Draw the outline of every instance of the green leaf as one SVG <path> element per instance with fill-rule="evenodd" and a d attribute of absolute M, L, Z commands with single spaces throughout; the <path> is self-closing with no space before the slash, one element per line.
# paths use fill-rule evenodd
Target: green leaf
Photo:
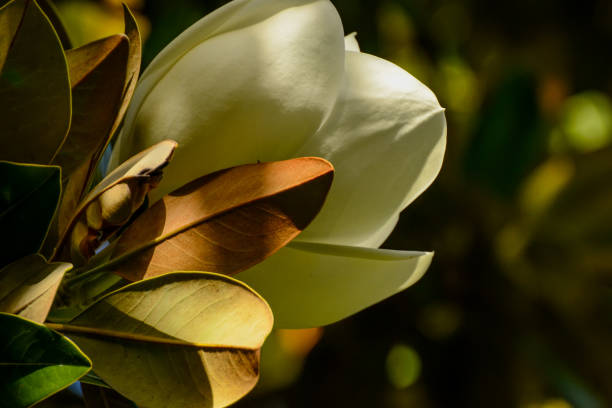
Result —
<path fill-rule="evenodd" d="M 2 406 L 14 408 L 28 407 L 67 387 L 89 371 L 91 367 L 91 362 L 72 341 L 46 327 L 14 315 L 0 313 L 0 374 L 0 395 L 2 395 Z"/>
<path fill-rule="evenodd" d="M 133 281 L 155 276 L 175 270 L 200 270 L 231 275 L 246 269 L 262 261 L 292 240 L 311 222 L 322 207 L 333 178 L 333 168 L 328 161 L 318 158 L 298 158 L 289 160 L 240 166 L 213 173 L 196 180 L 165 197 L 138 217 L 121 236 L 111 260 L 117 273 L 123 277 Z"/>
<path fill-rule="evenodd" d="M 61 146 L 69 129 L 71 117 L 71 92 L 66 59 L 60 41 L 49 20 L 34 0 L 15 0 L 0 9 L 0 23 L 7 26 L 9 35 L 14 30 L 13 36 L 0 35 L 0 107 L 0 125 L 1 129 L 0 146 L 0 159 L 21 162 L 49 164 Z"/>
<path fill-rule="evenodd" d="M 49 224 L 57 207 L 61 191 L 60 181 L 61 173 L 60 168 L 56 166 L 49 166 L 21 164 L 0 161 L 0 205 L 0 230 L 9 235 L 0 249 L 0 267 L 32 253 L 38 252 L 47 232 Z"/>
<path fill-rule="evenodd" d="M 169 274 L 129 285 L 103 298 L 66 325 L 49 325 L 67 333 L 93 359 L 95 372 L 114 389 L 140 406 L 151 408 L 187 408 L 224 407 L 241 398 L 255 385 L 259 374 L 259 350 L 274 324 L 272 314 L 266 302 L 243 283 L 222 275 L 193 272 Z"/>
<path fill-rule="evenodd" d="M 18 260 L 0 269 L 0 311 L 19 315 L 39 323 L 44 323 L 60 283 L 64 275 L 73 265 L 66 263 L 48 263 L 41 255 L 33 254 Z"/>

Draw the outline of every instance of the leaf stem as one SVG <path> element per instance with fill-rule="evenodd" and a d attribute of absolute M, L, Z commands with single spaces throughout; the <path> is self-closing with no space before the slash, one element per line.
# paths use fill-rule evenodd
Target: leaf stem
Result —
<path fill-rule="evenodd" d="M 44 324 L 47 328 L 66 333 L 79 333 L 92 336 L 97 336 L 106 338 L 127 340 L 136 341 L 166 345 L 174 345 L 188 347 L 214 349 L 234 349 L 238 348 L 244 350 L 258 350 L 254 347 L 239 346 L 241 347 L 219 344 L 212 344 L 191 342 L 178 339 L 172 337 L 168 337 L 162 333 L 156 336 L 146 335 L 123 331 L 104 329 L 93 327 L 66 324 L 52 323 L 48 322 Z"/>

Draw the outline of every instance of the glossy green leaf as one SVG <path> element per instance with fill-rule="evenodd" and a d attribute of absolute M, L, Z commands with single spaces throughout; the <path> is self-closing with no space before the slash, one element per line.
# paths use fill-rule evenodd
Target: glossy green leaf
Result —
<path fill-rule="evenodd" d="M 2 137 L 0 137 L 0 159 L 21 162 L 49 164 L 63 143 L 70 125 L 71 115 L 71 93 L 66 60 L 61 43 L 50 22 L 34 0 L 15 0 L 0 9 L 0 23 L 8 27 L 8 35 L 14 30 L 14 36 L 0 35 L 0 65 L 2 69 L 0 75 L 0 124 Z M 22 9 L 23 14 L 17 13 Z"/>
<path fill-rule="evenodd" d="M 0 248 L 0 267 L 18 259 L 38 251 L 45 237 L 49 225 L 57 206 L 61 191 L 60 181 L 61 173 L 60 168 L 56 166 L 48 166 L 21 164 L 0 161 L 0 212 L 0 231 L 9 234 Z"/>
<path fill-rule="evenodd" d="M 0 313 L 0 377 L 0 391 L 1 399 L 0 406 L 15 408 L 28 407 L 70 385 L 90 370 L 91 362 L 72 341 L 56 332 L 36 323 L 20 317 L 4 313 Z"/>
<path fill-rule="evenodd" d="M 140 406 L 151 408 L 191 408 L 224 407 L 244 396 L 256 383 L 259 373 L 259 350 L 274 324 L 272 314 L 266 302 L 243 283 L 222 275 L 194 272 L 169 274 L 131 284 L 108 295 L 71 321 L 68 325 L 51 325 L 71 336 L 93 360 L 95 372 L 114 389 Z"/>
<path fill-rule="evenodd" d="M 0 311 L 19 315 L 39 323 L 44 323 L 60 283 L 66 271 L 73 266 L 68 263 L 48 263 L 41 255 L 33 254 L 20 259 L 0 269 Z"/>

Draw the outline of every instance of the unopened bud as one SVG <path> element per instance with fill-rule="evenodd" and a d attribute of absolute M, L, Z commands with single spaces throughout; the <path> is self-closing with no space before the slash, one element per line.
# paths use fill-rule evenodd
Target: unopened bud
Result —
<path fill-rule="evenodd" d="M 102 213 L 100 204 L 98 200 L 94 200 L 87 206 L 86 213 L 87 225 L 94 230 L 98 230 L 102 229 L 103 223 Z"/>
<path fill-rule="evenodd" d="M 110 225 L 120 226 L 127 222 L 132 214 L 132 193 L 128 184 L 124 183 L 120 183 L 112 187 L 100 195 L 98 199 L 101 209 L 101 215 L 103 220 Z"/>

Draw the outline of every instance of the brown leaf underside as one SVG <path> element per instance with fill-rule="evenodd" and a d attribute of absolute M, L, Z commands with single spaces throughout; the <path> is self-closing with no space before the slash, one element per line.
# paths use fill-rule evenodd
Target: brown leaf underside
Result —
<path fill-rule="evenodd" d="M 85 142 L 87 154 L 80 154 L 78 150 L 67 148 L 63 155 L 58 158 L 63 166 L 70 166 L 69 171 L 64 170 L 64 180 L 63 185 L 65 193 L 56 218 L 44 247 L 44 254 L 51 256 L 70 225 L 74 213 L 88 186 L 93 173 L 103 153 L 122 120 L 131 99 L 139 75 L 141 60 L 141 39 L 137 24 L 128 7 L 124 5 L 125 34 L 120 34 L 99 40 L 68 52 L 69 70 L 75 94 L 75 107 L 80 96 L 85 106 L 74 114 L 73 126 L 80 134 L 79 143 Z M 100 87 L 100 82 L 103 88 L 104 101 L 92 96 Z M 96 122 L 98 126 L 91 129 L 89 121 L 91 117 L 99 118 Z M 99 72 L 92 75 L 92 70 Z M 99 86 L 94 89 L 93 84 Z M 92 92 L 87 92 L 90 87 Z"/>
<path fill-rule="evenodd" d="M 72 88 L 73 104 L 73 114 L 71 127 L 67 138 L 54 162 L 62 167 L 64 180 L 68 178 L 82 163 L 90 161 L 106 143 L 118 112 L 123 93 L 129 49 L 128 38 L 124 35 L 120 34 L 96 41 L 74 50 L 69 50 L 67 54 Z"/>
<path fill-rule="evenodd" d="M 242 166 L 214 173 L 197 180 L 167 196 L 139 217 L 120 238 L 114 257 L 127 256 L 126 261 L 120 264 L 116 271 L 120 276 L 133 281 L 151 277 L 175 270 L 199 270 L 233 275 L 260 262 L 288 243 L 312 221 L 322 206 L 333 177 L 333 168 L 327 161 L 316 158 L 302 158 L 285 161 Z"/>

